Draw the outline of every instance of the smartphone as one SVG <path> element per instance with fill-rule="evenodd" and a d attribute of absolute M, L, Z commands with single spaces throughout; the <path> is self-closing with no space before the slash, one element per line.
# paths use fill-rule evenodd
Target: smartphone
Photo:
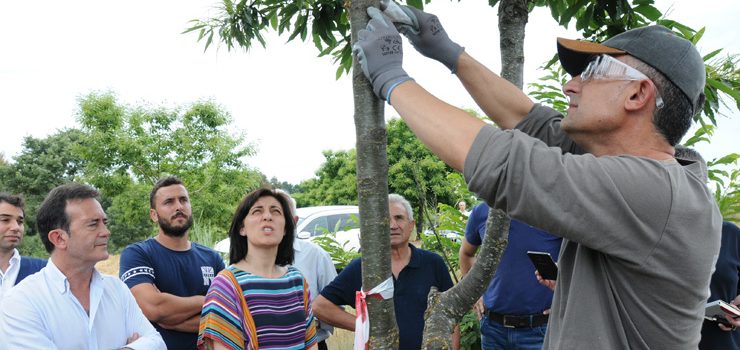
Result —
<path fill-rule="evenodd" d="M 724 324 L 728 326 L 731 326 L 724 316 L 726 312 L 732 316 L 730 317 L 736 318 L 736 319 L 740 317 L 740 309 L 734 305 L 728 303 L 721 300 L 715 300 L 717 301 L 707 303 L 705 311 L 705 318 L 714 321 Z"/>
<path fill-rule="evenodd" d="M 542 278 L 552 280 L 556 280 L 558 271 L 557 265 L 553 260 L 550 254 L 546 252 L 532 251 L 528 251 L 527 254 Z"/>

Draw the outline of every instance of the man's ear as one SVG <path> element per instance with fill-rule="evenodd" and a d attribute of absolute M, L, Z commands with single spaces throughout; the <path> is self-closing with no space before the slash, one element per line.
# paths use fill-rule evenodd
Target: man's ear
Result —
<path fill-rule="evenodd" d="M 629 98 L 625 102 L 625 109 L 629 111 L 636 111 L 647 107 L 652 104 L 654 107 L 657 88 L 651 80 L 640 80 L 642 81 L 637 81 L 626 88 L 629 94 Z"/>
<path fill-rule="evenodd" d="M 158 222 L 158 215 L 155 209 L 150 209 L 150 218 L 154 223 Z"/>
<path fill-rule="evenodd" d="M 61 229 L 54 229 L 48 233 L 48 238 L 51 243 L 55 246 L 55 249 L 66 249 L 69 236 L 67 232 Z"/>

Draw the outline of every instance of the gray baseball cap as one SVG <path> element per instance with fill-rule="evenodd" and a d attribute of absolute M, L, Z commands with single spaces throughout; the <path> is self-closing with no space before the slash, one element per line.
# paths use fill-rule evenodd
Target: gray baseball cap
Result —
<path fill-rule="evenodd" d="M 695 113 L 702 107 L 704 100 L 704 89 L 706 78 L 706 72 L 703 59 L 694 45 L 689 41 L 678 36 L 669 29 L 658 25 L 653 25 L 634 29 L 621 33 L 607 40 L 601 44 L 586 41 L 557 38 L 557 45 L 560 62 L 565 70 L 574 77 L 583 71 L 591 56 L 601 54 L 617 55 L 628 54 L 637 58 L 656 69 L 681 90 L 690 102 Z"/>

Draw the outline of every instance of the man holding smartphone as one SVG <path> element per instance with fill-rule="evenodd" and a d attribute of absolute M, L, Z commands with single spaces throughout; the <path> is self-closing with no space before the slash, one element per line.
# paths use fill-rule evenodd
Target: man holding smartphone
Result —
<path fill-rule="evenodd" d="M 541 349 L 544 341 L 553 293 L 550 289 L 538 284 L 534 274 L 535 267 L 527 256 L 527 251 L 539 251 L 548 253 L 557 260 L 561 242 L 560 238 L 515 220 L 511 220 L 508 238 L 508 244 L 497 269 L 489 285 L 483 295 L 473 306 L 480 320 L 482 349 Z M 465 235 L 460 248 L 459 258 L 462 275 L 467 273 L 475 262 L 475 255 L 485 236 L 487 218 L 490 208 L 486 203 L 480 203 L 472 209 L 466 226 Z"/>

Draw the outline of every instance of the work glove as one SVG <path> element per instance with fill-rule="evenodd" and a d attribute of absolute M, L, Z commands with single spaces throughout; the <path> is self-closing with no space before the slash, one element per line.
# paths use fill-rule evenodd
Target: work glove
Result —
<path fill-rule="evenodd" d="M 458 60 L 464 49 L 464 48 L 451 40 L 436 15 L 426 13 L 413 7 L 399 5 L 392 0 L 381 0 L 381 8 L 388 17 L 390 17 L 397 29 L 407 37 L 417 51 L 423 55 L 438 61 L 448 67 L 452 73 L 456 73 Z"/>
<path fill-rule="evenodd" d="M 411 79 L 401 66 L 403 57 L 401 36 L 389 18 L 385 17 L 381 11 L 374 7 L 368 7 L 367 12 L 371 18 L 365 29 L 359 31 L 357 41 L 353 46 L 353 52 L 361 66 L 363 72 L 373 86 L 374 93 L 380 98 L 389 102 L 391 92 L 398 84 Z"/>

